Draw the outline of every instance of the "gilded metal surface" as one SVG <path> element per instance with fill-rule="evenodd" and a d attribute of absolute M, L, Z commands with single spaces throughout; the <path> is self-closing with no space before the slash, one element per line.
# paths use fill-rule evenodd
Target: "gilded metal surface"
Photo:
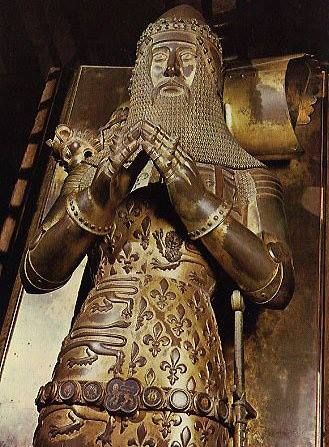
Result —
<path fill-rule="evenodd" d="M 126 121 L 109 140 L 109 147 L 89 159 L 83 159 L 69 173 L 50 219 L 46 218 L 41 233 L 28 249 L 22 277 L 26 288 L 37 293 L 59 285 L 68 278 L 84 255 L 88 252 L 93 286 L 75 319 L 68 335 L 63 342 L 51 383 L 40 391 L 38 402 L 42 409 L 34 440 L 34 446 L 59 445 L 64 443 L 93 445 L 98 442 L 116 444 L 120 441 L 111 425 L 112 418 L 129 419 L 134 432 L 133 418 L 138 416 L 143 423 L 137 428 L 151 435 L 153 444 L 184 445 L 201 443 L 198 432 L 204 417 L 214 421 L 216 437 L 203 441 L 203 445 L 228 445 L 228 421 L 221 416 L 226 401 L 224 360 L 215 318 L 210 301 L 217 282 L 217 271 L 224 270 L 258 303 L 277 308 L 285 307 L 293 294 L 293 276 L 279 182 L 259 162 L 244 151 L 228 132 L 223 119 L 217 85 L 221 61 L 212 60 L 191 38 L 191 33 L 199 37 L 200 29 L 192 19 L 189 30 L 174 16 L 181 10 L 176 8 L 169 20 L 178 31 L 163 31 L 161 21 L 157 32 L 153 32 L 139 54 L 132 82 L 131 106 Z M 204 126 L 189 134 L 184 127 L 185 116 L 177 105 L 192 101 L 206 111 L 195 120 Z M 152 160 L 163 182 L 130 191 L 148 160 Z M 152 121 L 148 111 L 158 109 L 158 119 L 164 117 L 170 103 L 175 115 L 177 137 L 166 122 Z M 203 184 L 202 172 L 194 161 L 216 161 L 219 166 L 209 166 L 213 173 L 213 184 Z M 157 421 L 162 413 L 168 411 L 173 414 L 177 430 L 162 432 Z M 193 246 L 187 232 L 200 239 L 219 264 L 212 266 L 201 246 Z M 56 138 L 52 144 L 63 157 L 67 155 L 66 140 L 72 140 L 67 126 L 68 138 Z M 219 127 L 208 131 L 211 122 L 208 111 L 217 111 Z M 210 74 L 207 90 L 194 90 L 193 86 L 205 87 L 206 77 L 198 76 L 201 68 Z M 139 81 L 149 77 L 151 90 L 145 90 Z M 81 190 L 81 177 L 91 179 Z M 218 65 L 216 74 L 206 60 Z M 163 97 L 167 107 L 156 102 Z M 132 443 L 129 430 L 125 439 Z M 88 412 L 93 404 L 93 418 Z M 161 206 L 155 199 L 162 196 Z M 207 33 L 203 38 L 213 42 Z M 198 143 L 210 141 L 211 146 Z M 126 162 L 135 156 L 127 168 Z M 220 222 L 213 227 L 212 220 Z"/>
<path fill-rule="evenodd" d="M 108 140 L 108 148 L 71 166 L 69 162 L 78 144 L 70 127 L 59 127 L 52 145 L 64 159 L 69 173 L 50 218 L 46 218 L 40 234 L 27 250 L 22 276 L 26 289 L 38 293 L 57 287 L 67 280 L 85 254 L 88 252 L 93 285 L 62 345 L 51 383 L 39 391 L 38 405 L 43 408 L 34 440 L 34 446 L 59 445 L 65 443 L 81 444 L 83 438 L 89 446 L 98 442 L 116 444 L 120 441 L 111 425 L 111 418 L 133 418 L 138 414 L 143 422 L 139 429 L 150 434 L 153 444 L 177 445 L 202 442 L 198 432 L 204 416 L 215 423 L 213 440 L 203 440 L 203 444 L 228 445 L 227 424 L 240 425 L 240 419 L 229 421 L 230 411 L 225 411 L 227 420 L 223 420 L 222 409 L 226 403 L 225 368 L 219 335 L 210 301 L 217 282 L 216 270 L 225 270 L 252 299 L 269 307 L 282 308 L 289 304 L 293 291 L 293 275 L 279 181 L 241 148 L 228 132 L 223 119 L 217 85 L 222 62 L 209 59 L 191 37 L 200 35 L 214 45 L 207 28 L 192 20 L 188 28 L 184 21 L 177 20 L 176 14 L 194 13 L 192 8 L 174 9 L 173 17 L 160 22 L 139 49 L 132 85 L 131 105 L 126 121 Z M 192 102 L 205 110 L 196 119 L 205 126 L 187 134 L 179 104 Z M 148 161 L 152 160 L 162 178 L 161 183 L 130 191 Z M 205 185 L 196 161 L 216 161 L 219 166 L 213 167 L 213 185 Z M 178 430 L 163 433 L 157 421 L 165 411 L 172 413 Z M 147 111 L 158 109 L 158 119 L 164 117 L 169 104 L 176 123 L 175 129 L 168 128 L 168 122 L 151 121 Z M 201 247 L 193 245 L 187 234 L 200 239 L 218 263 L 212 267 Z M 212 122 L 207 111 L 217 111 L 219 128 L 206 129 Z M 200 77 L 200 68 L 212 76 L 205 90 L 206 76 Z M 151 90 L 145 90 L 141 80 L 149 79 Z M 156 102 L 163 97 L 167 107 Z M 91 179 L 82 186 L 81 178 Z M 155 199 L 162 196 L 161 207 Z M 98 422 L 106 425 L 101 432 Z M 88 415 L 91 404 L 94 416 Z M 131 443 L 129 430 L 125 438 Z M 128 168 L 124 166 L 134 156 Z"/>
<path fill-rule="evenodd" d="M 298 126 L 309 122 L 313 107 L 318 98 L 321 84 L 316 63 L 312 58 L 295 55 L 268 59 L 252 60 L 249 66 L 233 68 L 228 70 L 224 86 L 224 100 L 227 124 L 231 132 L 244 148 L 257 157 L 264 160 L 290 158 L 294 157 L 302 151 L 301 140 L 298 140 Z"/>
<path fill-rule="evenodd" d="M 69 445 L 108 444 L 114 440 L 126 440 L 129 445 L 225 445 L 226 432 L 221 425 L 200 414 L 215 400 L 208 401 L 214 369 L 222 364 L 221 348 L 217 332 L 209 327 L 209 322 L 217 327 L 208 297 L 213 294 L 214 266 L 200 248 L 191 246 L 172 212 L 168 197 L 159 205 L 158 197 L 166 198 L 164 186 L 154 185 L 134 192 L 119 206 L 113 234 L 94 247 L 93 257 L 95 287 L 90 293 L 64 342 L 55 373 L 55 381 L 41 392 L 56 399 L 65 400 L 42 410 L 35 442 L 40 445 Z M 318 177 L 317 153 L 319 147 L 315 147 L 308 159 L 293 163 L 287 176 L 288 167 L 278 170 L 281 180 L 288 193 L 288 216 L 296 233 L 293 239 L 298 269 L 308 274 L 298 277 L 297 296 L 305 298 L 294 302 L 282 315 L 264 312 L 257 321 L 256 330 L 247 347 L 249 396 L 261 415 L 252 427 L 250 444 L 255 446 L 270 445 L 286 446 L 289 438 L 289 445 L 304 446 L 316 445 L 314 421 L 308 414 L 316 415 L 316 409 L 302 404 L 303 392 L 307 392 L 311 402 L 315 403 L 316 366 L 318 353 L 316 347 L 316 295 L 318 264 L 307 270 L 308 259 L 314 259 L 318 247 L 316 210 L 313 199 L 318 197 L 317 183 Z M 201 174 L 210 191 L 217 191 L 218 197 L 229 198 L 235 189 L 240 191 L 234 217 L 255 233 L 262 227 L 256 218 L 258 206 L 253 201 L 257 195 L 257 178 L 249 173 L 244 177 L 240 171 L 213 170 L 215 181 L 208 175 Z M 118 402 L 133 404 L 138 387 L 133 391 L 124 384 L 128 378 L 137 379 L 151 392 L 145 393 L 140 411 L 129 417 L 116 414 Z M 111 398 L 105 414 L 93 406 L 72 406 L 72 402 L 95 402 L 104 390 L 100 383 L 112 383 L 109 391 Z M 310 220 L 310 213 L 316 213 L 309 234 L 308 256 L 306 260 L 299 248 L 299 241 L 305 238 L 305 226 L 300 234 L 301 222 Z M 160 405 L 164 394 L 162 384 L 173 391 L 166 412 L 146 411 L 144 405 Z M 204 397 L 191 403 L 188 398 L 194 395 L 195 385 Z M 300 321 L 307 321 L 307 328 L 297 338 L 295 328 L 300 328 Z M 197 416 L 182 412 L 189 404 L 199 411 Z M 218 394 L 224 396 L 224 387 L 222 382 L 212 384 Z M 221 360 L 213 365 L 213 353 L 217 350 Z M 204 323 L 204 330 L 195 331 L 199 321 Z M 283 336 L 289 337 L 289 344 L 281 342 Z M 193 371 L 191 380 L 187 380 L 188 371 Z M 124 415 L 132 407 L 124 405 Z M 218 288 L 226 285 L 218 279 Z M 280 190 L 275 188 L 275 195 L 280 196 Z M 291 414 L 297 415 L 292 424 Z M 154 370 L 148 374 L 148 365 Z M 74 395 L 81 391 L 81 398 Z M 216 308 L 220 298 L 214 301 Z M 197 290 L 204 292 L 198 297 Z M 301 358 L 304 368 L 300 370 Z"/>

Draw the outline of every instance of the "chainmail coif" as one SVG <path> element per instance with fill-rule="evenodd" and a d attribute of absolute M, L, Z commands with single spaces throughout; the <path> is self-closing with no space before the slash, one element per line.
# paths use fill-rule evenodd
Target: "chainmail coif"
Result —
<path fill-rule="evenodd" d="M 202 56 L 199 47 L 196 73 L 191 89 L 191 93 L 189 103 L 184 95 L 176 97 L 163 97 L 159 95 L 152 105 L 152 95 L 153 87 L 150 76 L 150 48 L 150 44 L 148 51 L 144 51 L 137 59 L 132 79 L 131 88 L 130 110 L 127 125 L 131 126 L 141 120 L 148 120 L 156 125 L 160 125 L 169 135 L 179 137 L 183 149 L 197 162 L 213 164 L 235 169 L 244 169 L 264 166 L 263 164 L 245 151 L 233 137 L 230 133 L 224 120 L 221 101 L 216 89 L 215 84 L 206 66 L 206 62 Z"/>

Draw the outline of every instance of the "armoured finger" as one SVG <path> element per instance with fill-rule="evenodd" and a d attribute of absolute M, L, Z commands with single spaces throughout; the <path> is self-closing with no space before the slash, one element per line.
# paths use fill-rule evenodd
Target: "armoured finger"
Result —
<path fill-rule="evenodd" d="M 126 161 L 137 149 L 139 145 L 138 142 L 134 141 L 132 141 L 128 144 L 123 146 L 121 153 L 121 161 L 122 163 Z"/>
<path fill-rule="evenodd" d="M 120 145 L 120 146 L 116 152 L 111 157 L 111 161 L 114 167 L 114 169 L 118 170 L 123 164 L 134 152 L 137 148 L 136 142 L 132 142 L 126 145 Z"/>
<path fill-rule="evenodd" d="M 184 162 L 188 161 L 193 163 L 193 160 L 188 153 L 184 150 L 183 149 L 180 145 L 178 145 L 176 150 L 177 158 L 178 158 L 180 162 L 184 163 Z"/>
<path fill-rule="evenodd" d="M 160 131 L 161 133 L 161 129 L 160 126 L 156 126 L 147 121 L 143 123 L 142 132 L 142 137 L 146 139 L 151 142 L 155 142 L 157 138 Z"/>
<path fill-rule="evenodd" d="M 126 134 L 126 139 L 130 140 L 130 141 L 139 139 L 141 135 L 141 122 L 138 122 L 130 128 Z"/>
<path fill-rule="evenodd" d="M 133 186 L 138 176 L 149 160 L 149 157 L 144 150 L 138 153 L 138 154 L 131 164 L 128 168 L 124 168 L 127 176 L 128 176 L 129 180 L 130 186 Z"/>

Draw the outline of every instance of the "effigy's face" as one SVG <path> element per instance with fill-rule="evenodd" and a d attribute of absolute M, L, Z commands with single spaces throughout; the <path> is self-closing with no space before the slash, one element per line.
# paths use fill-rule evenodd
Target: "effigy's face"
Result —
<path fill-rule="evenodd" d="M 154 97 L 157 97 L 158 95 L 170 97 L 184 95 L 188 97 L 195 76 L 197 64 L 197 46 L 192 42 L 174 40 L 155 43 L 152 47 L 152 57 L 150 74 L 154 90 Z"/>

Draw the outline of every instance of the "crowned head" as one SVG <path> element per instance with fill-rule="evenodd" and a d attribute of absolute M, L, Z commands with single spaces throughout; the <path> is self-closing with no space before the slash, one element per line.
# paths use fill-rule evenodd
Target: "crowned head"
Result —
<path fill-rule="evenodd" d="M 137 47 L 137 59 L 146 52 L 149 56 L 149 63 L 150 75 L 154 90 L 153 95 L 158 96 L 170 97 L 184 95 L 188 97 L 196 74 L 197 66 L 201 59 L 205 61 L 210 76 L 217 85 L 222 63 L 222 52 L 219 40 L 206 23 L 201 13 L 189 5 L 181 5 L 170 10 L 153 23 L 149 25 L 142 35 Z"/>
<path fill-rule="evenodd" d="M 142 35 L 137 48 L 137 57 L 130 89 L 130 107 L 127 123 L 128 127 L 145 120 L 162 127 L 169 135 L 178 137 L 182 148 L 196 161 L 231 166 L 255 166 L 258 162 L 244 151 L 233 138 L 226 125 L 223 115 L 223 105 L 221 100 L 222 74 L 222 52 L 220 42 L 197 10 L 187 5 L 182 5 L 170 10 L 147 28 Z"/>

